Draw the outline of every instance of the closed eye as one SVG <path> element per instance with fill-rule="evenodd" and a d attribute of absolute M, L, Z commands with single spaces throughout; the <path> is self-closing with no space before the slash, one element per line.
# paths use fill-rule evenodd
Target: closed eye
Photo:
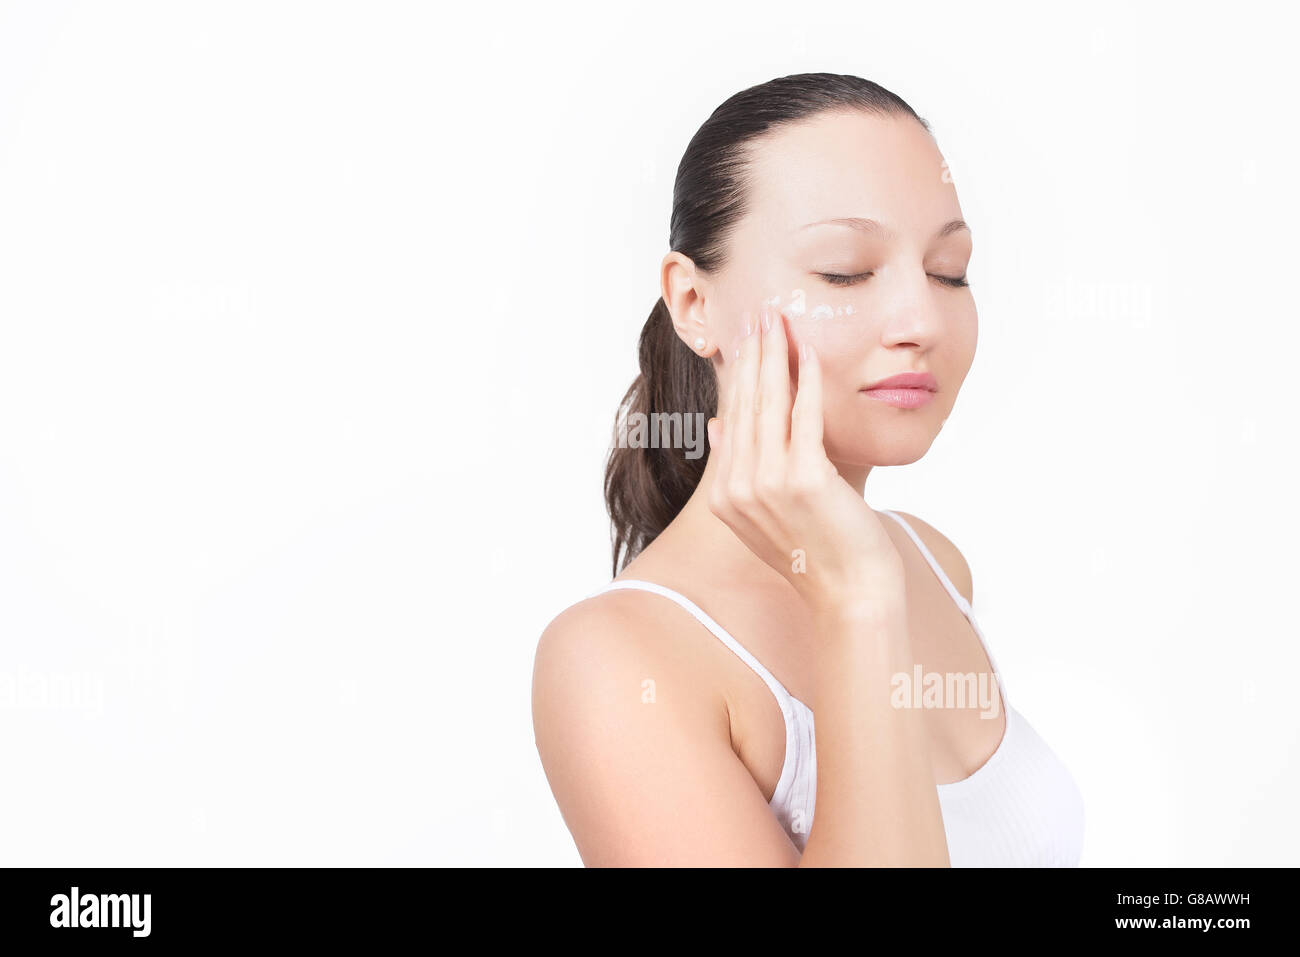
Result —
<path fill-rule="evenodd" d="M 818 273 L 818 275 L 832 285 L 841 286 L 851 286 L 868 278 L 874 274 L 870 271 L 858 274 L 849 275 Z M 930 274 L 932 278 L 944 285 L 955 288 L 962 288 L 970 285 L 966 276 L 952 277 Z"/>
<path fill-rule="evenodd" d="M 836 274 L 819 273 L 818 275 L 832 285 L 841 286 L 849 286 L 866 279 L 872 275 L 871 271 L 849 276 Z"/>

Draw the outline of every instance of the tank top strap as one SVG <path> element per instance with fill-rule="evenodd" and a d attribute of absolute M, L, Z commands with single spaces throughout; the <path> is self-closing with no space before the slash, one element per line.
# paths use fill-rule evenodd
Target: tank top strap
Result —
<path fill-rule="evenodd" d="M 971 626 L 977 637 L 994 673 L 1005 704 L 1010 705 L 1004 681 L 989 643 L 977 621 L 970 603 L 956 588 L 940 564 L 910 524 L 898 514 L 890 510 L 880 509 L 881 513 L 889 516 L 903 528 L 914 543 L 941 583 Z"/>
<path fill-rule="evenodd" d="M 938 578 L 945 589 L 963 613 L 968 619 L 972 617 L 972 609 L 970 604 L 954 585 L 940 564 L 910 524 L 899 515 L 891 510 L 881 509 L 881 513 L 889 516 L 902 527 L 911 539 Z"/>
<path fill-rule="evenodd" d="M 680 593 L 656 583 L 635 579 L 614 580 L 591 594 L 589 598 L 608 591 L 626 589 L 646 591 L 657 594 L 674 602 L 690 614 L 752 669 L 765 683 L 773 693 L 787 722 L 795 717 L 795 699 L 779 681 L 738 641 L 700 607 Z"/>

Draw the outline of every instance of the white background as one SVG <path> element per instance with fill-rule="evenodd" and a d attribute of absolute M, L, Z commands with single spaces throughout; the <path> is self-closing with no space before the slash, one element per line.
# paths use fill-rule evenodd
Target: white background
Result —
<path fill-rule="evenodd" d="M 970 276 L 982 324 L 977 362 L 945 431 L 921 463 L 872 475 L 868 501 L 921 515 L 961 547 L 974 572 L 975 608 L 1017 706 L 1074 771 L 1088 804 L 1084 865 L 1296 865 L 1300 844 L 1292 817 L 1300 780 L 1296 575 L 1297 144 L 1292 39 L 1281 5 L 1083 4 L 1066 13 L 1038 5 L 803 3 L 498 5 L 159 2 L 0 5 L 0 861 L 21 865 L 378 864 L 578 864 L 534 750 L 529 702 L 533 645 L 549 619 L 609 579 L 601 471 L 616 404 L 635 373 L 635 339 L 657 295 L 675 167 L 691 134 L 726 96 L 776 76 L 812 70 L 860 74 L 898 93 L 934 126 L 976 241 Z"/>

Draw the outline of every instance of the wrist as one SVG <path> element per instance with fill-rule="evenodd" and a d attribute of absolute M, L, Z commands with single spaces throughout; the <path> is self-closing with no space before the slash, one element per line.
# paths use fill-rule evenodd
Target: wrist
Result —
<path fill-rule="evenodd" d="M 907 620 L 905 603 L 891 596 L 876 598 L 858 596 L 851 599 L 843 599 L 832 603 L 820 604 L 812 606 L 812 616 L 819 628 L 842 629 L 868 628 L 893 630 L 897 626 L 905 626 Z"/>
<path fill-rule="evenodd" d="M 856 579 L 853 584 L 832 584 L 808 582 L 801 591 L 814 616 L 828 622 L 838 621 L 867 623 L 878 622 L 887 623 L 906 619 L 906 605 L 905 588 L 901 578 L 896 582 L 892 576 L 863 577 Z"/>

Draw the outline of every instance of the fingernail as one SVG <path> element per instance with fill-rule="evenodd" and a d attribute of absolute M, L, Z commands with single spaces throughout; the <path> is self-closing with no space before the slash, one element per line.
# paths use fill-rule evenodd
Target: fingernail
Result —
<path fill-rule="evenodd" d="M 761 307 L 760 314 L 760 320 L 764 331 L 770 331 L 772 327 L 772 322 L 770 308 L 765 302 Z"/>
<path fill-rule="evenodd" d="M 801 361 L 805 361 L 809 359 L 811 355 L 811 348 L 809 342 L 805 341 L 800 344 L 799 352 Z"/>

